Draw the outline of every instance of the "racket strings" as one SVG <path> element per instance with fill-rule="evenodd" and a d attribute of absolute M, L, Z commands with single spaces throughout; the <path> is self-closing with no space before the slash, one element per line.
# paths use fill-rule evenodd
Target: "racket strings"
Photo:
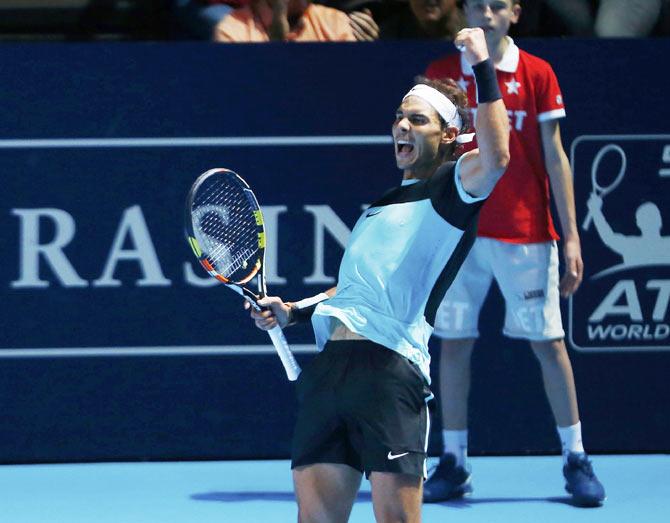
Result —
<path fill-rule="evenodd" d="M 246 269 L 248 267 L 248 263 L 249 259 L 253 257 L 256 253 L 258 249 L 254 250 L 248 249 L 247 250 L 240 252 L 239 255 L 231 259 L 227 267 L 228 274 L 233 274 L 238 270 L 242 268 Z"/>
<path fill-rule="evenodd" d="M 219 182 L 202 189 L 193 204 L 193 214 L 196 219 L 196 227 L 201 233 L 201 241 L 210 261 L 218 273 L 230 279 L 240 269 L 252 269 L 255 265 L 253 258 L 260 250 L 258 242 L 258 226 L 253 213 L 255 209 L 251 204 L 239 185 L 235 183 L 223 183 Z"/>

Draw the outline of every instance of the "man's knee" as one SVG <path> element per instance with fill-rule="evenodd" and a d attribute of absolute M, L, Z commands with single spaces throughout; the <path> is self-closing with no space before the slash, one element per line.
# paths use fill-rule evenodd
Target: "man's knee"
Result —
<path fill-rule="evenodd" d="M 402 507 L 382 507 L 380 510 L 375 509 L 376 518 L 379 523 L 412 523 L 420 521 L 416 516 L 416 510 L 411 511 L 407 510 Z"/>
<path fill-rule="evenodd" d="M 320 495 L 322 493 L 312 492 L 310 495 L 298 496 L 298 521 L 301 523 L 337 523 L 347 521 L 351 511 L 353 501 L 344 497 Z"/>
<path fill-rule="evenodd" d="M 378 522 L 389 523 L 419 523 L 421 514 L 421 489 L 423 478 L 404 474 L 372 473 L 370 479 L 372 485 L 374 513 Z"/>
<path fill-rule="evenodd" d="M 300 523 L 323 522 L 338 522 L 347 520 L 354 502 L 361 480 L 361 473 L 349 466 L 337 464 L 314 464 L 293 469 L 293 479 L 298 503 L 299 519 Z"/>
<path fill-rule="evenodd" d="M 329 507 L 319 503 L 310 502 L 305 504 L 298 502 L 298 519 L 299 523 L 338 523 L 347 521 L 351 510 L 333 505 Z"/>

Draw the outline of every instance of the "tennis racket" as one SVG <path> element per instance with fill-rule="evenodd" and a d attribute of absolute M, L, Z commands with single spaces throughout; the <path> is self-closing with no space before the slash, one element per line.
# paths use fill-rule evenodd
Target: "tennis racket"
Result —
<path fill-rule="evenodd" d="M 627 165 L 627 160 L 626 155 L 622 148 L 615 144 L 610 144 L 600 149 L 593 161 L 591 172 L 592 189 L 592 193 L 602 198 L 614 190 L 621 182 L 625 173 Z M 611 151 L 616 151 L 619 155 L 621 159 L 621 163 L 619 171 L 613 180 L 608 184 L 600 185 L 598 181 L 598 172 L 600 163 L 605 155 Z M 588 230 L 593 219 L 592 213 L 589 211 L 581 226 L 584 231 Z"/>
<path fill-rule="evenodd" d="M 187 240 L 200 263 L 209 274 L 243 297 L 257 310 L 262 310 L 257 301 L 266 295 L 266 285 L 264 273 L 265 239 L 263 216 L 254 193 L 243 179 L 231 170 L 220 168 L 210 170 L 197 177 L 187 197 L 185 219 L 185 232 Z M 289 380 L 295 381 L 301 370 L 291 351 L 280 326 L 267 331 L 286 371 Z M 255 287 L 250 288 L 255 277 Z"/>

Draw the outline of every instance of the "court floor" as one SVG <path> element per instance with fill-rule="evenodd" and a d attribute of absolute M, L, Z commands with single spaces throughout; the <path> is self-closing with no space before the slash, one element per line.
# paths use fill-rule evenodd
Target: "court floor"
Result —
<path fill-rule="evenodd" d="M 265 523 L 297 521 L 288 461 L 228 461 L 219 462 L 120 463 L 0 466 L 0 522 L 5 523 Z M 595 470 L 606 487 L 608 499 L 602 508 L 583 509 L 572 506 L 564 492 L 559 457 L 472 457 L 474 495 L 466 501 L 423 506 L 423 522 L 532 523 L 624 523 L 653 523 L 670 521 L 670 455 L 636 455 L 632 456 L 594 456 Z M 368 482 L 364 482 L 350 520 L 354 523 L 374 522 Z"/>

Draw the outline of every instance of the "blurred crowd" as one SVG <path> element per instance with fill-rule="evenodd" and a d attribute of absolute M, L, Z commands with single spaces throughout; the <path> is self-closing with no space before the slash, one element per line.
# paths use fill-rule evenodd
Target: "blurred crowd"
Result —
<path fill-rule="evenodd" d="M 36 0 L 25 1 L 0 2 L 0 40 L 211 40 L 221 42 L 300 41 L 368 41 L 390 39 L 451 39 L 464 24 L 462 9 L 463 0 Z M 670 36 L 670 0 L 521 0 L 522 15 L 511 31 L 512 37 L 647 37 Z M 465 0 L 469 2 L 483 2 L 493 9 L 496 3 L 510 0 Z"/>
<path fill-rule="evenodd" d="M 369 41 L 381 39 L 451 39 L 464 25 L 461 0 L 173 0 L 173 14 L 182 38 L 208 39 L 220 42 L 305 41 Z M 523 14 L 520 23 L 515 26 L 512 36 L 532 37 L 557 36 L 638 37 L 670 35 L 670 0 L 524 0 L 522 4 Z M 483 3 L 493 4 L 507 0 L 488 0 Z M 484 0 L 467 0 L 473 2 Z"/>

